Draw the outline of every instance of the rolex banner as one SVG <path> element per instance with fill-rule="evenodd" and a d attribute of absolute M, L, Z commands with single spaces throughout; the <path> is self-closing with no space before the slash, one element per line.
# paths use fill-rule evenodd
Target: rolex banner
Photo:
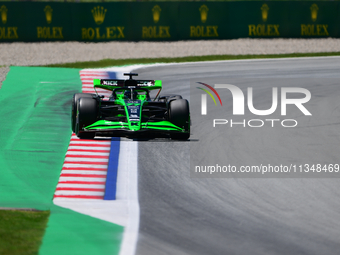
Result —
<path fill-rule="evenodd" d="M 340 14 L 340 5 L 338 1 L 247 1 L 213 2 L 125 2 L 95 3 L 66 3 L 44 2 L 0 2 L 1 19 L 0 24 L 0 41 L 8 42 L 15 41 L 84 41 L 88 42 L 109 41 L 146 41 L 198 40 L 217 39 L 253 38 L 301 38 L 340 37 Z"/>
<path fill-rule="evenodd" d="M 72 15 L 71 13 L 72 19 L 71 25 L 73 33 L 73 37 L 72 40 L 83 41 L 89 41 L 93 42 L 100 41 L 123 40 L 132 40 L 131 35 L 131 31 L 129 34 L 129 29 L 131 29 L 133 24 L 131 20 L 132 15 L 131 11 L 131 7 L 128 3 L 120 2 L 114 3 L 92 4 L 82 3 L 77 4 L 69 3 L 65 3 L 65 5 L 71 5 Z"/>
<path fill-rule="evenodd" d="M 0 41 L 54 41 L 75 40 L 73 35 L 72 16 L 72 9 L 67 7 L 69 5 L 61 4 L 55 4 L 19 2 L 2 2 L 0 5 L 1 20 L 0 25 Z"/>

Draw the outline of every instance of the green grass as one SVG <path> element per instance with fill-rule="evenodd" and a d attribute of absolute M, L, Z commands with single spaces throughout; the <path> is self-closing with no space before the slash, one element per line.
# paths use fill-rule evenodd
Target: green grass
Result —
<path fill-rule="evenodd" d="M 50 212 L 48 211 L 29 211 L 7 210 L 0 210 L 0 255 L 33 255 L 38 254 L 39 249 L 45 230 Z"/>
<path fill-rule="evenodd" d="M 326 52 L 322 53 L 303 53 L 283 54 L 261 55 L 219 55 L 197 56 L 184 57 L 172 58 L 151 58 L 129 59 L 106 59 L 98 61 L 79 62 L 60 64 L 45 65 L 48 67 L 54 67 L 77 68 L 97 68 L 113 66 L 120 66 L 138 64 L 164 63 L 194 62 L 201 61 L 233 60 L 248 59 L 271 58 L 279 58 L 302 57 L 307 57 L 330 56 L 340 56 L 340 52 Z"/>

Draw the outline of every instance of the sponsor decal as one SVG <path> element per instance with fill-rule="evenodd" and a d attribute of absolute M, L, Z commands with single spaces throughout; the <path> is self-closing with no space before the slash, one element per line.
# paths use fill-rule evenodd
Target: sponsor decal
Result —
<path fill-rule="evenodd" d="M 142 26 L 142 38 L 151 38 L 155 39 L 160 38 L 171 38 L 170 30 L 170 26 Z M 152 13 L 153 21 L 156 25 L 159 22 L 161 14 L 161 8 L 159 5 L 155 5 L 152 9 Z"/>
<path fill-rule="evenodd" d="M 280 36 L 279 28 L 279 24 L 251 24 L 249 25 L 248 26 L 248 33 L 249 37 L 265 37 L 269 36 L 272 37 L 276 37 Z M 269 15 L 269 11 L 270 9 L 268 5 L 267 4 L 263 4 L 260 9 L 261 11 L 261 16 L 263 23 L 266 23 L 268 19 Z"/>
<path fill-rule="evenodd" d="M 159 21 L 160 17 L 161 9 L 159 5 L 156 5 L 152 8 L 153 18 L 154 23 L 157 23 Z"/>
<path fill-rule="evenodd" d="M 104 21 L 107 10 L 106 8 L 105 10 L 105 8 L 101 6 L 96 6 L 98 7 L 95 7 L 91 10 L 93 17 L 94 20 L 97 25 L 99 25 L 103 23 Z"/>
<path fill-rule="evenodd" d="M 82 28 L 82 39 L 87 40 L 94 40 L 113 39 L 121 39 L 125 38 L 124 31 L 125 27 L 121 26 L 110 26 L 112 27 L 107 27 L 103 29 L 99 28 L 100 27 L 92 28 Z"/>
<path fill-rule="evenodd" d="M 146 27 L 148 26 L 143 26 L 142 29 L 142 38 L 169 38 L 171 37 L 170 32 L 170 26 L 152 26 Z"/>
<path fill-rule="evenodd" d="M 7 22 L 7 12 L 8 10 L 5 5 L 2 5 L 0 9 L 1 15 L 1 19 L 3 24 L 6 24 Z"/>
<path fill-rule="evenodd" d="M 97 27 L 81 28 L 81 36 L 82 40 L 104 40 L 121 39 L 125 38 L 124 29 L 126 28 L 123 26 L 107 26 L 105 27 Z M 91 10 L 92 16 L 94 21 L 98 26 L 103 24 L 105 20 L 105 18 L 107 11 L 108 10 L 101 6 L 96 6 Z"/>
<path fill-rule="evenodd" d="M 198 25 L 194 26 L 190 26 L 190 37 L 219 37 L 218 30 L 218 26 L 216 25 L 205 25 L 207 26 L 201 25 Z M 209 9 L 206 5 L 202 5 L 199 9 L 200 17 L 200 19 L 202 23 L 206 23 L 208 18 L 208 13 Z"/>
<path fill-rule="evenodd" d="M 48 39 L 61 39 L 65 38 L 63 36 L 62 27 L 37 27 L 37 38 Z"/>
<path fill-rule="evenodd" d="M 139 86 L 143 86 L 141 87 L 148 86 L 154 86 L 155 82 L 156 81 L 137 81 L 138 85 Z"/>
<path fill-rule="evenodd" d="M 202 5 L 199 9 L 201 16 L 201 22 L 204 23 L 206 22 L 208 14 L 209 9 L 206 5 Z"/>
<path fill-rule="evenodd" d="M 37 38 L 46 39 L 64 39 L 63 34 L 63 27 L 59 27 L 53 26 L 54 27 L 46 26 L 38 26 L 37 29 Z M 51 6 L 47 5 L 43 10 L 45 14 L 46 22 L 48 25 L 52 23 L 52 19 L 53 9 L 52 10 Z"/>
<path fill-rule="evenodd" d="M 46 18 L 46 21 L 49 25 L 52 21 L 52 14 L 53 10 L 48 4 L 44 9 L 45 14 Z"/>
<path fill-rule="evenodd" d="M 142 102 L 139 100 L 125 100 L 125 103 L 128 104 L 139 104 Z M 138 105 L 130 105 L 127 107 L 131 109 L 132 108 L 138 108 L 139 110 L 140 106 Z"/>
<path fill-rule="evenodd" d="M 317 19 L 318 12 L 319 8 L 318 8 L 317 4 L 312 4 L 310 8 L 311 12 L 311 18 L 314 23 Z"/>
<path fill-rule="evenodd" d="M 3 39 L 18 39 L 18 31 L 17 33 L 18 27 L 0 27 L 0 40 Z M 1 20 L 4 25 L 7 24 L 8 20 L 8 10 L 6 6 L 4 5 L 2 5 L 0 9 L 1 16 Z"/>
<path fill-rule="evenodd" d="M 267 4 L 263 4 L 261 8 L 262 14 L 262 18 L 263 22 L 266 22 L 267 21 L 269 8 Z"/>
<path fill-rule="evenodd" d="M 101 82 L 102 85 L 113 86 L 117 86 L 118 84 L 119 83 L 115 80 L 106 80 L 102 79 Z"/>
<path fill-rule="evenodd" d="M 313 22 L 316 22 L 318 18 L 318 14 L 319 8 L 315 3 L 310 6 L 311 18 L 311 20 L 314 24 L 301 24 L 301 36 L 320 36 L 322 37 L 329 36 L 328 28 L 328 24 L 316 24 Z"/>

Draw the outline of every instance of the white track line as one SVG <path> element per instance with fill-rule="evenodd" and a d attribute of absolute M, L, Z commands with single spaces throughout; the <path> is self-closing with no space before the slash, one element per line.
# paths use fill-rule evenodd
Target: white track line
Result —
<path fill-rule="evenodd" d="M 71 184 L 63 183 L 59 183 L 57 186 L 57 188 L 74 188 L 72 187 L 84 188 L 101 189 L 105 189 L 105 185 L 103 183 L 102 185 L 96 184 Z"/>
<path fill-rule="evenodd" d="M 65 163 L 63 166 L 63 167 L 68 168 L 76 167 L 79 168 L 99 168 L 105 170 L 107 170 L 107 165 L 100 165 L 84 164 L 79 164 Z"/>
<path fill-rule="evenodd" d="M 122 242 L 120 251 L 119 255 L 131 255 L 135 254 L 136 247 L 138 239 L 139 223 L 139 210 L 138 193 L 138 172 L 137 168 L 138 152 L 138 144 L 135 142 L 121 142 L 121 150 L 123 153 L 119 157 L 119 162 L 125 162 L 124 164 L 120 164 L 118 168 L 118 176 L 117 197 L 118 200 L 127 200 L 127 209 L 128 217 L 125 229 L 124 230 L 123 242 Z"/>
<path fill-rule="evenodd" d="M 88 182 L 100 182 L 104 183 L 106 182 L 106 178 L 89 178 L 85 176 L 81 177 L 67 177 L 61 176 L 59 180 L 59 184 L 61 182 L 71 182 L 75 181 Z M 54 198 L 54 203 L 56 200 L 56 198 Z M 70 209 L 72 209 L 71 207 Z"/>
<path fill-rule="evenodd" d="M 77 195 L 94 196 L 104 196 L 104 191 L 99 192 L 95 191 L 78 191 L 80 190 L 72 191 L 73 190 L 67 191 L 66 190 L 60 191 L 58 189 L 55 193 L 56 196 L 61 195 L 66 195 L 70 196 Z"/>

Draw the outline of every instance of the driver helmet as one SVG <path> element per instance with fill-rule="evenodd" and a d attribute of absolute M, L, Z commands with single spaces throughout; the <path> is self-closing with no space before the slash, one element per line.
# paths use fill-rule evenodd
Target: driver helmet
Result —
<path fill-rule="evenodd" d="M 126 90 L 124 93 L 124 99 L 131 99 L 131 92 L 130 90 Z M 137 99 L 137 95 L 138 95 L 137 91 L 133 91 L 133 98 L 132 99 Z"/>

